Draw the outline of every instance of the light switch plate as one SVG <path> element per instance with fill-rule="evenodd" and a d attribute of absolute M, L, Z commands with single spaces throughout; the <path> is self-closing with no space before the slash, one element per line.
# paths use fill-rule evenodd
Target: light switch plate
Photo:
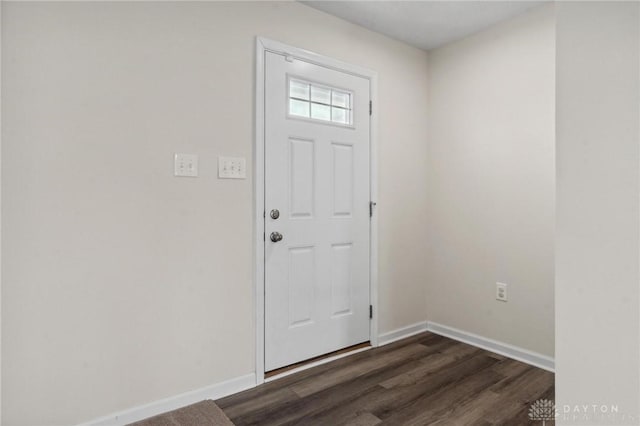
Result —
<path fill-rule="evenodd" d="M 198 156 L 194 154 L 184 154 L 176 153 L 174 157 L 174 175 L 184 177 L 198 177 Z"/>
<path fill-rule="evenodd" d="M 243 157 L 218 157 L 218 177 L 222 179 L 246 179 L 246 159 Z"/>

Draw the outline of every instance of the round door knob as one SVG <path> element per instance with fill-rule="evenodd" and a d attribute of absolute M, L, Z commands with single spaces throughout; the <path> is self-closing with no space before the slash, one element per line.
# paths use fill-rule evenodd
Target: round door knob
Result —
<path fill-rule="evenodd" d="M 276 219 L 278 219 L 280 215 L 280 213 L 278 209 L 272 209 L 270 212 L 270 217 L 275 220 Z"/>
<path fill-rule="evenodd" d="M 283 239 L 283 235 L 281 233 L 277 232 L 273 232 L 270 234 L 270 238 L 272 242 L 278 242 L 282 240 Z"/>

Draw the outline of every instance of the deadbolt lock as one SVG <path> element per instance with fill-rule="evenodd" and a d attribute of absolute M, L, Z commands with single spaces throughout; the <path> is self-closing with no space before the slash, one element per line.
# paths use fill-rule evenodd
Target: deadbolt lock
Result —
<path fill-rule="evenodd" d="M 275 220 L 276 219 L 278 219 L 280 215 L 280 213 L 278 209 L 272 209 L 270 212 L 270 217 Z"/>

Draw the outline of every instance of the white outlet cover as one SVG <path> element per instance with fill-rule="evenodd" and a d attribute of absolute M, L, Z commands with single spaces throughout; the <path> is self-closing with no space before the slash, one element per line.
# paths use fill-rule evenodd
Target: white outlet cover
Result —
<path fill-rule="evenodd" d="M 188 154 L 176 153 L 174 157 L 174 175 L 181 177 L 198 177 L 198 156 L 194 154 Z"/>
<path fill-rule="evenodd" d="M 501 302 L 506 302 L 508 301 L 507 290 L 508 285 L 505 283 L 496 282 L 496 300 L 503 301 Z"/>
<path fill-rule="evenodd" d="M 224 157 L 220 156 L 218 159 L 218 177 L 221 179 L 246 179 L 246 159 L 243 157 Z"/>

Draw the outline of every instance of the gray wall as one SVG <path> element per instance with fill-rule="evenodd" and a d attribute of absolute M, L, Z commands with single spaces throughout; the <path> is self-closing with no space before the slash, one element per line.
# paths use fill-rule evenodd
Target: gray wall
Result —
<path fill-rule="evenodd" d="M 382 333 L 428 319 L 548 355 L 554 355 L 554 277 L 555 273 L 557 404 L 615 404 L 623 415 L 622 424 L 637 424 L 640 411 L 639 172 L 639 4 L 558 2 L 556 29 L 550 5 L 428 54 L 296 3 L 2 3 L 2 424 L 72 424 L 253 372 L 254 337 L 252 288 L 251 181 L 216 180 L 217 155 L 251 156 L 255 35 L 265 36 L 379 71 L 380 244 L 380 329 Z M 174 151 L 200 154 L 200 178 L 178 180 L 171 175 Z M 509 283 L 509 303 L 494 300 L 495 280 Z M 594 416 L 572 424 L 603 423 Z M 557 147 L 554 153 L 554 116 L 557 112 Z"/>
<path fill-rule="evenodd" d="M 593 404 L 618 407 L 618 417 L 610 420 L 599 415 L 599 410 L 580 410 L 576 419 L 562 415 L 558 424 L 638 424 L 640 411 L 639 245 L 640 143 L 640 4 L 636 2 L 559 2 L 557 6 L 557 201 L 556 252 L 556 367 L 557 402 L 559 406 Z"/>
<path fill-rule="evenodd" d="M 553 4 L 534 10 L 463 40 L 429 52 L 429 111 L 427 181 L 428 211 L 425 223 L 429 244 L 426 282 L 428 315 L 429 320 L 550 356 L 554 355 L 554 197 L 555 25 Z M 508 303 L 495 300 L 495 282 L 508 283 Z"/>
<path fill-rule="evenodd" d="M 261 35 L 379 71 L 379 111 L 380 333 L 426 320 L 425 292 L 426 136 L 427 54 L 297 3 L 133 2 L 2 3 L 3 154 L 2 159 L 2 349 L 3 425 L 68 425 L 254 372 L 254 345 L 252 263 L 252 175 L 243 181 L 217 180 L 217 155 L 245 156 L 252 168 L 255 36 Z M 195 153 L 200 155 L 200 178 L 173 178 L 173 153 Z"/>

